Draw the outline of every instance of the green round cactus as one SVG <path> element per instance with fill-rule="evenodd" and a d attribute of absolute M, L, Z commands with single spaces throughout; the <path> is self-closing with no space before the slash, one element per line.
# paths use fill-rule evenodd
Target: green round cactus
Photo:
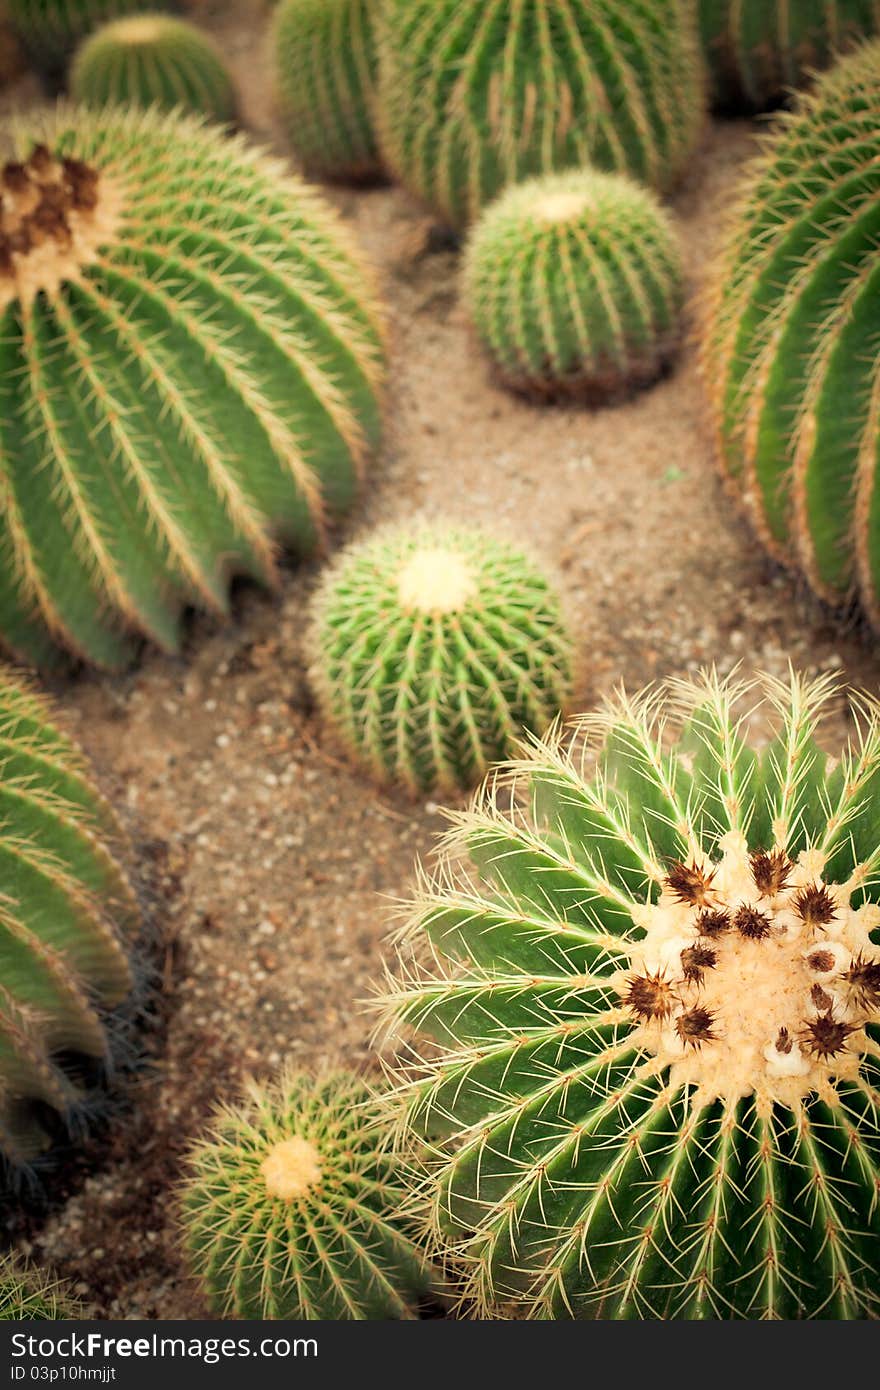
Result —
<path fill-rule="evenodd" d="M 79 48 L 69 76 L 72 99 L 90 106 L 117 104 L 144 107 L 156 105 L 164 109 L 180 108 L 200 112 L 225 123 L 233 120 L 236 113 L 236 96 L 230 73 L 215 44 L 194 25 L 163 14 L 151 13 L 116 20 L 98 30 Z"/>
<path fill-rule="evenodd" d="M 35 62 L 44 67 L 55 68 L 63 65 L 82 39 L 102 24 L 117 17 L 146 11 L 178 9 L 177 0 L 7 0 L 10 17 Z"/>
<path fill-rule="evenodd" d="M 709 674 L 631 700 L 621 693 L 601 714 L 575 723 L 570 742 L 553 737 L 492 781 L 481 805 L 457 817 L 437 876 L 424 885 L 402 945 L 403 969 L 386 1002 L 395 1034 L 412 1029 L 411 1067 L 400 1057 L 405 1130 L 426 1134 L 434 1149 L 432 1231 L 470 1265 L 469 1293 L 485 1311 L 508 1303 L 537 1318 L 857 1318 L 877 1315 L 880 1266 L 877 1220 L 880 981 L 880 704 L 856 699 L 859 734 L 838 761 L 821 752 L 815 736 L 833 681 L 732 684 Z M 777 726 L 760 754 L 745 739 L 761 695 Z"/>
<path fill-rule="evenodd" d="M 48 706 L 5 672 L 0 672 L 0 995 L 0 1163 L 6 1179 L 41 1156 L 65 1120 L 69 1127 L 96 1096 L 101 1069 L 113 1055 L 112 1012 L 131 992 L 133 981 L 130 953 L 141 924 L 137 902 L 112 849 L 122 836 L 112 813 L 91 784 L 79 751 L 51 725 Z"/>
<path fill-rule="evenodd" d="M 329 520 L 349 506 L 380 428 L 381 330 L 367 275 L 336 217 L 315 193 L 261 154 L 192 117 L 116 109 L 65 108 L 0 127 L 0 137 L 17 141 L 18 158 L 0 169 L 4 200 L 0 214 L 0 642 L 33 664 L 48 665 L 65 653 L 111 669 L 125 664 L 144 635 L 171 652 L 180 646 L 180 614 L 187 604 L 226 614 L 230 575 L 241 572 L 270 585 L 277 580 L 276 542 L 306 553 L 323 541 Z"/>
<path fill-rule="evenodd" d="M 11 1252 L 0 1257 L 0 1321 L 18 1321 L 79 1320 L 83 1314 L 79 1305 L 70 1297 L 67 1286 Z"/>
<path fill-rule="evenodd" d="M 465 299 L 469 315 L 503 382 L 537 399 L 582 397 L 598 399 L 655 379 L 676 352 L 684 293 L 681 254 L 672 223 L 651 194 L 623 176 L 585 171 L 570 171 L 513 185 L 481 215 L 469 240 L 465 268 Z"/>
<path fill-rule="evenodd" d="M 413 793 L 470 788 L 493 761 L 508 754 L 524 730 L 542 731 L 567 703 L 571 689 L 572 649 L 559 602 L 548 581 L 530 561 L 501 540 L 474 529 L 423 525 L 382 531 L 349 548 L 326 577 L 315 599 L 311 637 L 313 682 L 323 717 L 346 751 L 382 783 L 399 782 Z"/>
<path fill-rule="evenodd" d="M 190 1263 L 216 1315 L 255 1319 L 359 1320 L 408 1319 L 417 1316 L 418 1298 L 431 1289 L 431 1275 L 424 1256 L 413 1242 L 402 1209 L 405 1198 L 398 1157 L 387 1150 L 375 1117 L 375 1099 L 368 1085 L 347 1072 L 333 1072 L 316 1079 L 289 1071 L 274 1086 L 252 1085 L 246 1106 L 220 1110 L 212 1133 L 192 1149 L 182 1199 L 184 1230 Z"/>
<path fill-rule="evenodd" d="M 295 152 L 308 173 L 318 177 L 354 181 L 375 178 L 382 168 L 372 119 L 378 65 L 374 27 L 376 0 L 282 0 L 273 20 L 273 44 L 277 85 L 285 127 Z"/>
<path fill-rule="evenodd" d="M 866 37 L 880 32 L 880 0 L 698 0 L 701 38 L 710 73 L 712 99 L 718 107 L 762 109 L 779 101 L 793 88 L 799 87 L 817 69 L 828 66 L 839 51 Z"/>
<path fill-rule="evenodd" d="M 630 175 L 662 191 L 672 187 L 693 153 L 703 123 L 704 77 L 693 13 L 673 0 L 500 0 L 488 9 L 483 0 L 386 0 L 380 15 L 380 71 L 377 121 L 386 162 L 399 179 L 456 229 L 466 226 L 503 187 L 535 174 L 589 165 Z"/>
<path fill-rule="evenodd" d="M 715 273 L 715 285 L 707 305 L 704 364 L 722 468 L 734 491 L 741 496 L 761 539 L 780 562 L 803 571 L 816 594 L 836 606 L 858 597 L 873 626 L 880 627 L 880 267 L 880 43 L 875 42 L 840 63 L 783 123 L 750 177 Z"/>

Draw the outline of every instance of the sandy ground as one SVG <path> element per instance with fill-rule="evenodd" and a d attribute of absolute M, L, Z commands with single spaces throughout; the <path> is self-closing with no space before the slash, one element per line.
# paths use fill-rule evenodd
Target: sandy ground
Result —
<path fill-rule="evenodd" d="M 181 1152 L 219 1096 L 232 1097 L 246 1074 L 269 1075 L 283 1062 L 369 1064 L 368 1020 L 356 1006 L 380 973 L 389 899 L 406 893 L 416 855 L 428 855 L 442 820 L 437 807 L 379 794 L 323 750 L 304 675 L 302 638 L 306 608 L 319 569 L 290 568 L 279 600 L 247 588 L 238 593 L 234 623 L 222 630 L 196 618 L 186 654 L 178 661 L 147 652 L 138 670 L 119 680 L 86 674 L 55 687 L 69 725 L 92 757 L 105 788 L 127 815 L 141 867 L 160 888 L 156 921 L 163 935 L 163 1026 L 148 1042 L 154 1058 L 128 1092 L 128 1112 L 63 1175 L 50 1216 L 14 1223 L 19 1243 L 71 1279 L 96 1316 L 185 1317 L 204 1311 L 182 1268 L 175 1228 L 174 1192 Z M 379 270 L 393 330 L 388 438 L 347 536 L 418 510 L 502 525 L 562 569 L 585 665 L 577 705 L 586 708 L 622 679 L 632 688 L 712 662 L 784 673 L 789 661 L 811 672 L 833 668 L 854 684 L 877 687 L 877 664 L 871 640 L 839 624 L 769 564 L 723 494 L 714 472 L 694 351 L 688 346 L 673 375 L 631 402 L 599 412 L 532 408 L 495 387 L 468 334 L 458 300 L 458 260 L 449 249 L 434 251 L 423 214 L 401 190 L 385 188 L 362 192 L 328 190 Z M 701 282 L 723 208 L 756 137 L 754 124 L 713 124 L 676 204 L 694 291 Z M 289 156 L 272 110 L 265 65 L 262 0 L 222 5 L 192 5 L 222 41 L 240 77 L 246 126 Z M 35 82 L 26 78 L 5 99 L 21 107 L 38 98 Z M 846 711 L 841 699 L 828 732 L 833 740 L 845 733 Z"/>

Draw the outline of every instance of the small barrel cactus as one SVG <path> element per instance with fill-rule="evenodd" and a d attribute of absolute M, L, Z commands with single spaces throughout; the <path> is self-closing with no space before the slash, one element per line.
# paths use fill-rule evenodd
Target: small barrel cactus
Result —
<path fill-rule="evenodd" d="M 761 109 L 780 101 L 790 90 L 799 86 L 819 68 L 828 66 L 838 52 L 865 37 L 880 33 L 880 0 L 771 0 L 698 0 L 701 37 L 710 72 L 712 101 L 719 107 Z"/>
<path fill-rule="evenodd" d="M 0 1163 L 6 1179 L 38 1158 L 65 1122 L 72 1125 L 94 1097 L 102 1066 L 113 1060 L 112 1012 L 130 993 L 133 983 L 130 952 L 139 931 L 140 915 L 132 890 L 112 850 L 122 835 L 111 812 L 89 781 L 80 752 L 51 725 L 48 706 L 5 672 L 0 671 L 0 1046 Z"/>
<path fill-rule="evenodd" d="M 285 127 L 296 154 L 309 174 L 323 178 L 355 181 L 376 178 L 381 167 L 373 121 L 377 64 L 375 29 L 376 0 L 283 0 L 275 14 L 273 32 L 276 80 Z"/>
<path fill-rule="evenodd" d="M 178 9 L 177 0 L 7 0 L 10 17 L 32 57 L 40 66 L 52 69 L 62 67 L 82 39 L 106 21 L 120 16 L 154 10 Z"/>
<path fill-rule="evenodd" d="M 484 0 L 386 0 L 380 15 L 380 71 L 377 119 L 385 159 L 397 178 L 454 228 L 464 228 L 502 188 L 536 174 L 586 166 L 627 173 L 663 192 L 675 184 L 692 154 L 703 123 L 704 79 L 693 10 L 669 0 L 499 0 L 488 9 Z"/>
<path fill-rule="evenodd" d="M 83 1316 L 83 1311 L 69 1293 L 66 1285 L 14 1254 L 0 1256 L 0 1321 L 25 1321 L 78 1320 Z"/>
<path fill-rule="evenodd" d="M 203 113 L 223 123 L 232 121 L 236 112 L 235 90 L 227 66 L 213 42 L 194 25 L 164 14 L 150 13 L 116 20 L 98 30 L 79 48 L 70 73 L 70 93 L 75 100 L 91 106 L 114 104 L 148 107 L 154 104 L 164 109 L 180 108 Z"/>
<path fill-rule="evenodd" d="M 718 263 L 707 303 L 704 364 L 722 468 L 735 492 L 741 496 L 762 540 L 780 562 L 803 571 L 817 595 L 837 606 L 858 597 L 873 626 L 880 628 L 880 273 L 880 42 L 874 42 L 840 63 L 781 125 L 750 177 Z"/>
<path fill-rule="evenodd" d="M 484 1311 L 509 1303 L 536 1318 L 857 1318 L 877 1315 L 880 1265 L 877 1219 L 880 980 L 880 704 L 856 699 L 861 731 L 839 760 L 830 760 L 815 741 L 822 706 L 835 687 L 829 680 L 737 685 L 710 674 L 631 700 L 622 694 L 599 715 L 579 720 L 570 738 L 542 742 L 488 786 L 484 803 L 456 818 L 444 861 L 416 903 L 399 979 L 386 1001 L 395 1032 L 415 1029 L 411 1071 L 400 1058 L 406 1127 L 427 1135 L 435 1148 L 432 1229 L 470 1265 L 469 1292 Z M 744 736 L 762 693 L 777 725 L 769 746 L 756 753 Z"/>
<path fill-rule="evenodd" d="M 415 1318 L 419 1297 L 430 1290 L 432 1279 L 426 1260 L 412 1240 L 402 1210 L 405 1200 L 398 1157 L 386 1149 L 375 1115 L 376 1101 L 368 1085 L 347 1072 L 333 1072 L 317 1078 L 289 1071 L 275 1085 L 252 1085 L 246 1106 L 220 1110 L 212 1133 L 192 1148 L 182 1199 L 185 1239 L 191 1265 L 216 1315 L 250 1319 L 365 1320 Z"/>
<path fill-rule="evenodd" d="M 313 682 L 324 719 L 346 750 L 382 783 L 399 782 L 412 793 L 469 788 L 475 784 L 494 760 L 507 754 L 525 729 L 541 732 L 567 703 L 571 688 L 572 648 L 556 593 L 532 562 L 499 539 L 479 530 L 425 525 L 384 530 L 349 548 L 326 577 L 315 599 L 311 637 Z"/>
<path fill-rule="evenodd" d="M 465 298 L 469 315 L 503 382 L 537 399 L 579 397 L 600 399 L 656 378 L 674 354 L 678 344 L 684 291 L 681 252 L 670 220 L 651 194 L 621 175 L 572 170 L 512 186 L 482 214 L 469 240 L 465 273 Z"/>
<path fill-rule="evenodd" d="M 381 331 L 368 279 L 335 214 L 304 183 L 290 178 L 272 161 L 189 115 L 64 107 L 0 127 L 0 137 L 17 141 L 18 156 L 0 168 L 0 640 L 31 664 L 50 665 L 64 653 L 111 669 L 127 663 L 144 635 L 171 652 L 180 646 L 180 615 L 186 604 L 226 613 L 230 576 L 238 571 L 271 585 L 277 578 L 276 541 L 304 553 L 323 540 L 328 521 L 351 503 L 380 426 Z"/>

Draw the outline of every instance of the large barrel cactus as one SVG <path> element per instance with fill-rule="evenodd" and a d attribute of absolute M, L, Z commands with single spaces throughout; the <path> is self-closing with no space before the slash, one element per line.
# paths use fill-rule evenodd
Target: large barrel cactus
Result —
<path fill-rule="evenodd" d="M 231 574 L 239 572 L 271 584 L 276 576 L 276 540 L 304 553 L 323 540 L 329 520 L 350 505 L 380 424 L 377 393 L 383 370 L 377 315 L 363 269 L 336 217 L 311 190 L 239 140 L 228 140 L 195 118 L 145 111 L 64 109 L 0 128 L 0 142 L 13 140 L 17 156 L 1 168 L 0 255 L 0 641 L 32 663 L 49 665 L 62 651 L 112 669 L 128 661 L 139 635 L 176 651 L 185 604 L 225 613 Z"/>
<path fill-rule="evenodd" d="M 381 10 L 378 124 L 387 161 L 400 180 L 454 227 L 464 227 L 504 186 L 536 173 L 588 165 L 630 174 L 660 190 L 668 189 L 683 171 L 700 133 L 703 115 L 703 73 L 692 11 L 673 0 L 504 0 L 488 6 L 481 0 L 388 0 Z"/>
<path fill-rule="evenodd" d="M 855 699 L 858 733 L 839 759 L 829 759 L 816 740 L 822 706 L 835 687 L 827 680 L 739 685 L 708 675 L 633 699 L 620 695 L 601 714 L 579 720 L 570 737 L 545 740 L 493 780 L 477 808 L 457 817 L 437 876 L 423 885 L 402 950 L 404 966 L 387 1003 L 395 1029 L 415 1030 L 405 1121 L 434 1143 L 432 1234 L 455 1248 L 471 1270 L 468 1291 L 485 1312 L 507 1305 L 536 1318 L 857 1318 L 877 1315 L 880 1263 L 877 1223 L 880 978 L 880 705 Z M 769 745 L 758 753 L 745 738 L 762 695 L 776 726 Z"/>
<path fill-rule="evenodd" d="M 101 1074 L 114 1055 L 113 1011 L 132 991 L 131 948 L 140 929 L 140 914 L 131 889 L 113 850 L 122 837 L 113 815 L 88 779 L 80 752 L 51 724 L 46 704 L 0 670 L 0 1167 L 4 1181 L 39 1158 L 65 1124 L 74 1126 L 94 1103 Z"/>
<path fill-rule="evenodd" d="M 760 109 L 779 101 L 792 89 L 802 84 L 817 69 L 828 66 L 839 51 L 880 31 L 880 0 L 698 0 L 701 40 L 710 71 L 712 99 L 717 106 Z"/>
<path fill-rule="evenodd" d="M 772 555 L 786 565 L 802 569 L 816 593 L 836 606 L 857 595 L 874 626 L 880 626 L 880 262 L 880 43 L 874 42 L 839 64 L 782 124 L 750 178 L 717 266 L 707 308 L 704 363 L 722 467 Z"/>
<path fill-rule="evenodd" d="M 103 23 L 119 16 L 154 10 L 178 9 L 177 0 L 7 0 L 10 17 L 36 63 L 48 68 L 58 68 L 66 62 L 81 39 Z"/>

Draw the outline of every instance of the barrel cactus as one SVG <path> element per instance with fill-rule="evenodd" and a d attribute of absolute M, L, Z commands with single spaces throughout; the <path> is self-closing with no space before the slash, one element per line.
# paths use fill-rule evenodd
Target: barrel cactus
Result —
<path fill-rule="evenodd" d="M 119 16 L 154 10 L 178 9 L 177 0 L 7 0 L 10 17 L 34 60 L 42 67 L 52 69 L 61 68 L 84 37 L 105 22 Z"/>
<path fill-rule="evenodd" d="M 5 672 L 0 672 L 0 955 L 0 1164 L 5 1182 L 38 1159 L 65 1125 L 74 1129 L 98 1095 L 97 1083 L 114 1053 L 114 1010 L 131 994 L 133 983 L 131 956 L 141 924 L 137 902 L 114 852 L 122 837 L 114 816 L 89 780 L 80 752 L 51 724 L 51 713 L 45 703 Z"/>
<path fill-rule="evenodd" d="M 203 113 L 223 123 L 233 120 L 236 110 L 236 95 L 228 68 L 213 42 L 194 25 L 164 14 L 150 13 L 115 20 L 97 31 L 78 50 L 70 75 L 70 92 L 75 101 L 94 106 L 116 103 L 141 107 L 157 105 L 165 109 L 181 108 Z"/>
<path fill-rule="evenodd" d="M 828 66 L 839 51 L 880 31 L 880 0 L 782 0 L 698 0 L 702 44 L 710 70 L 712 99 L 720 107 L 762 109 L 781 100 L 791 89 L 799 86 L 819 68 Z"/>
<path fill-rule="evenodd" d="M 79 107 L 29 117 L 0 128 L 0 137 L 17 141 L 17 156 L 2 169 L 3 203 L 0 218 L 0 642 L 31 663 L 48 666 L 66 654 L 112 669 L 127 663 L 144 635 L 171 652 L 180 647 L 180 613 L 187 604 L 226 613 L 230 575 L 238 571 L 271 585 L 277 578 L 276 542 L 307 553 L 324 539 L 329 521 L 351 503 L 380 426 L 381 332 L 367 275 L 336 217 L 316 194 L 266 157 L 189 115 Z"/>
<path fill-rule="evenodd" d="M 524 728 L 541 732 L 570 698 L 573 652 L 557 595 L 539 568 L 502 539 L 469 528 L 424 524 L 383 530 L 350 547 L 326 577 L 314 601 L 311 637 L 313 682 L 323 719 L 346 751 L 381 783 L 398 782 L 413 793 L 467 788 L 475 784 L 491 762 L 509 752 Z"/>
<path fill-rule="evenodd" d="M 535 746 L 491 781 L 481 805 L 456 817 L 438 874 L 423 885 L 401 945 L 402 967 L 386 1001 L 398 1046 L 404 1129 L 426 1134 L 434 1148 L 431 1230 L 470 1266 L 469 1292 L 484 1311 L 505 1305 L 537 1318 L 856 1318 L 878 1314 L 880 1244 L 877 1240 L 880 925 L 880 704 L 856 697 L 857 734 L 838 760 L 829 759 L 816 741 L 832 681 L 737 683 L 709 673 L 632 699 L 621 693 L 604 711 Z M 758 752 L 745 737 L 762 701 L 773 722 L 770 744 Z"/>
<path fill-rule="evenodd" d="M 488 9 L 483 0 L 387 0 L 381 9 L 378 120 L 382 148 L 392 172 L 451 226 L 464 228 L 503 187 L 535 174 L 588 165 L 629 174 L 661 191 L 672 187 L 693 153 L 703 123 L 704 77 L 693 11 L 672 0 L 500 0 Z"/>
<path fill-rule="evenodd" d="M 307 172 L 318 177 L 356 181 L 374 178 L 381 171 L 373 120 L 377 62 L 375 30 L 376 0 L 282 0 L 275 14 L 273 32 L 276 79 L 285 126 L 294 149 Z"/>
<path fill-rule="evenodd" d="M 653 196 L 624 176 L 586 171 L 572 171 L 533 179 L 510 188 L 480 216 L 470 239 L 466 260 L 465 299 L 469 315 L 503 382 L 537 399 L 575 397 L 602 398 L 654 379 L 673 356 L 679 342 L 683 291 L 681 253 L 672 223 Z"/>
<path fill-rule="evenodd" d="M 413 1242 L 401 1209 L 405 1202 L 398 1158 L 388 1150 L 376 1118 L 376 1100 L 368 1084 L 347 1072 L 334 1072 L 316 1078 L 288 1071 L 275 1085 L 252 1085 L 246 1105 L 219 1111 L 212 1133 L 192 1148 L 182 1195 L 182 1214 L 189 1261 L 216 1315 L 256 1319 L 354 1320 L 415 1318 L 419 1298 L 430 1290 L 432 1278 L 425 1258 Z"/>
<path fill-rule="evenodd" d="M 749 179 L 742 204 L 732 221 L 707 305 L 704 364 L 722 468 L 734 491 L 741 496 L 763 542 L 780 562 L 803 571 L 817 595 L 837 606 L 857 597 L 873 625 L 880 627 L 880 269 L 880 41 L 841 62 L 784 121 Z"/>
<path fill-rule="evenodd" d="M 82 1309 L 70 1295 L 65 1285 L 14 1254 L 0 1256 L 0 1321 L 24 1321 L 77 1320 L 83 1316 Z"/>

